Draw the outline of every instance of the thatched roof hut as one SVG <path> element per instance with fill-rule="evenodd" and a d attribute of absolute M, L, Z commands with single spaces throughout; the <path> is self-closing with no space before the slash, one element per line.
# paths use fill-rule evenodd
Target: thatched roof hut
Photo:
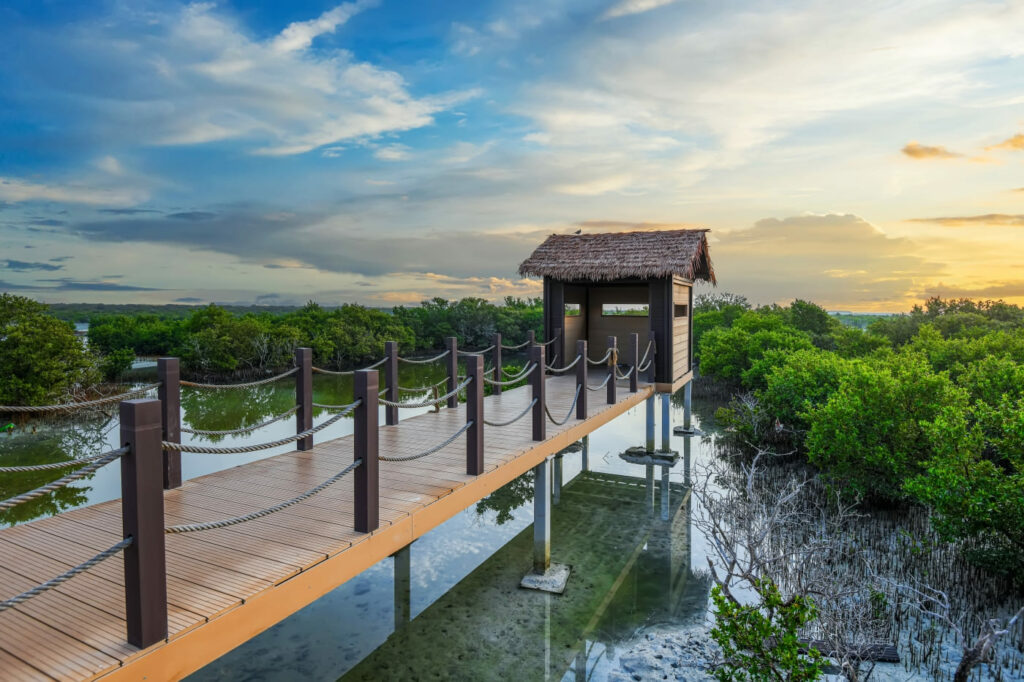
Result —
<path fill-rule="evenodd" d="M 667 230 L 569 235 L 551 235 L 520 265 L 519 274 L 554 278 L 563 281 L 604 281 L 628 279 L 647 279 L 679 276 L 691 281 L 703 281 L 716 284 L 715 275 L 709 253 L 706 229 Z"/>

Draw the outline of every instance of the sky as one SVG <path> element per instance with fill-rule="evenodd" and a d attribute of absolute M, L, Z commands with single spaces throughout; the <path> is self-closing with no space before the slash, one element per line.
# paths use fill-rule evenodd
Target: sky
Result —
<path fill-rule="evenodd" d="M 720 291 L 741 293 L 759 304 L 805 298 L 842 311 L 901 311 L 931 295 L 1024 299 L 1024 2 L 616 0 L 413 2 L 387 0 L 200 3 L 38 0 L 3 4 L 0 14 L 0 289 L 50 302 L 236 303 L 409 305 L 431 296 L 539 296 L 542 283 L 516 275 L 518 264 L 550 233 L 708 227 Z"/>

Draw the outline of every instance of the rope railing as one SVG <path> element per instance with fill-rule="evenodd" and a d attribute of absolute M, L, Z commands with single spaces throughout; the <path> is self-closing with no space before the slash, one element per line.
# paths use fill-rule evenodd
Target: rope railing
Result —
<path fill-rule="evenodd" d="M 314 427 L 291 436 L 274 441 L 246 446 L 226 447 L 209 447 L 163 441 L 162 445 L 165 450 L 173 450 L 183 452 L 203 454 L 240 454 L 251 453 L 269 449 L 301 440 L 315 434 L 340 420 L 347 415 L 359 405 L 361 401 L 357 400 L 344 411 L 340 412 L 324 422 Z"/>
<path fill-rule="evenodd" d="M 102 458 L 109 454 L 105 452 L 100 454 L 59 462 L 34 465 L 10 466 L 0 467 L 0 474 L 26 472 L 30 472 L 56 470 L 87 464 Z"/>
<path fill-rule="evenodd" d="M 288 410 L 265 421 L 258 424 L 231 430 L 205 430 L 180 427 L 180 432 L 205 436 L 224 436 L 245 434 L 254 431 L 292 416 L 299 408 L 298 404 Z"/>
<path fill-rule="evenodd" d="M 323 368 L 312 366 L 311 368 L 313 372 L 326 375 L 345 376 L 350 376 L 354 375 L 355 370 L 340 371 L 336 370 L 330 370 Z M 364 370 L 372 370 L 384 364 L 388 358 L 384 358 L 364 368 Z"/>
<path fill-rule="evenodd" d="M 643 356 L 639 363 L 641 365 L 645 365 L 640 368 L 642 372 L 648 365 L 644 364 L 648 361 L 648 356 L 653 346 L 653 341 L 649 340 Z"/>
<path fill-rule="evenodd" d="M 260 380 L 250 382 L 231 384 L 212 384 L 193 382 L 184 380 L 180 381 L 180 385 L 195 388 L 215 390 L 236 389 L 248 388 L 262 385 L 274 382 L 292 375 L 299 371 L 299 367 L 293 367 L 292 369 L 277 375 Z"/>
<path fill-rule="evenodd" d="M 78 410 L 95 407 L 136 397 L 160 386 L 159 382 L 138 388 L 118 395 L 87 401 L 37 406 L 0 406 L 0 413 L 35 413 Z"/>
<path fill-rule="evenodd" d="M 486 348 L 478 350 L 472 351 L 457 350 L 458 355 L 466 356 L 470 356 L 481 355 L 488 352 L 494 350 L 496 346 L 493 344 Z"/>
<path fill-rule="evenodd" d="M 577 385 L 575 394 L 566 417 L 560 421 L 555 419 L 552 415 L 547 405 L 545 403 L 545 412 L 549 420 L 556 425 L 560 426 L 565 424 L 573 414 L 581 393 L 581 386 Z"/>
<path fill-rule="evenodd" d="M 620 371 L 616 365 L 615 370 L 615 375 L 617 379 L 621 380 L 628 379 L 636 369 L 636 366 L 630 366 L 629 370 L 623 374 Z"/>
<path fill-rule="evenodd" d="M 507 421 L 501 422 L 493 422 L 486 419 L 483 420 L 484 424 L 493 427 L 502 427 L 510 425 L 528 414 L 537 402 L 537 398 L 533 398 L 523 411 L 513 418 Z"/>
<path fill-rule="evenodd" d="M 525 347 L 530 344 L 529 338 L 528 340 L 516 345 L 510 345 L 502 344 L 500 348 L 507 350 L 517 350 L 521 349 Z"/>
<path fill-rule="evenodd" d="M 107 452 L 96 458 L 89 464 L 63 477 L 43 486 L 0 502 L 0 511 L 5 511 L 64 487 L 69 484 L 90 475 L 107 464 L 129 453 L 129 447 L 123 447 L 118 449 Z"/>
<path fill-rule="evenodd" d="M 547 346 L 558 340 L 559 336 L 557 335 L 545 342 L 539 342 L 538 345 L 545 346 Z"/>
<path fill-rule="evenodd" d="M 550 364 L 545 363 L 545 371 L 553 371 L 556 369 L 555 366 L 559 358 L 558 354 L 555 354 L 552 359 Z"/>
<path fill-rule="evenodd" d="M 133 539 L 128 537 L 84 562 L 67 570 L 61 574 L 20 594 L 0 602 L 0 612 L 7 610 L 32 598 L 48 591 L 56 587 L 118 553 L 132 544 Z"/>
<path fill-rule="evenodd" d="M 359 400 L 352 403 L 340 405 L 324 404 L 315 402 L 311 403 L 313 407 L 333 411 L 342 410 L 346 414 L 359 405 Z"/>
<path fill-rule="evenodd" d="M 522 380 L 536 368 L 537 364 L 531 364 L 518 374 L 508 379 L 502 381 L 492 379 L 485 375 L 484 380 L 487 384 L 505 387 L 515 384 Z"/>
<path fill-rule="evenodd" d="M 378 457 L 381 461 L 390 462 L 404 462 L 422 458 L 435 453 L 452 443 L 467 431 L 475 423 L 472 421 L 467 421 L 461 428 L 441 443 L 425 451 L 412 455 L 401 457 L 395 457 L 380 455 Z"/>
<path fill-rule="evenodd" d="M 397 388 L 400 392 L 413 393 L 421 393 L 433 390 L 433 389 L 438 388 L 447 383 L 447 377 L 438 382 L 420 387 L 405 387 L 398 384 Z"/>
<path fill-rule="evenodd" d="M 561 368 L 555 368 L 552 366 L 547 367 L 548 370 L 556 374 L 560 374 L 565 372 L 573 368 L 584 357 L 581 355 L 577 355 L 575 359 L 569 364 Z"/>
<path fill-rule="evenodd" d="M 599 366 L 603 365 L 610 359 L 612 355 L 613 349 L 609 348 L 603 357 L 597 360 L 591 360 L 588 356 L 587 363 L 592 366 Z"/>
<path fill-rule="evenodd" d="M 647 370 L 650 366 L 653 361 L 653 358 L 652 360 L 648 360 L 645 364 L 640 364 L 642 365 L 638 366 L 638 371 L 643 372 Z"/>
<path fill-rule="evenodd" d="M 227 527 L 264 517 L 287 508 L 304 501 L 323 491 L 362 464 L 363 459 L 357 459 L 351 464 L 333 476 L 314 487 L 297 496 L 273 506 L 243 515 L 210 522 L 169 526 L 164 529 L 165 534 L 176 534 L 203 531 Z"/>
<path fill-rule="evenodd" d="M 588 390 L 593 391 L 599 390 L 605 387 L 608 383 L 612 377 L 612 373 L 609 372 L 601 383 L 595 386 L 588 385 L 587 388 Z"/>
<path fill-rule="evenodd" d="M 379 398 L 379 402 L 384 405 L 392 407 L 407 408 L 414 408 L 431 407 L 439 404 L 456 395 L 471 382 L 472 378 L 466 378 L 466 380 L 444 395 L 431 399 L 415 403 L 407 403 L 391 401 L 384 399 L 383 397 Z"/>
<path fill-rule="evenodd" d="M 450 350 L 446 350 L 438 355 L 431 358 L 423 359 L 416 359 L 397 357 L 398 361 L 411 364 L 429 364 L 445 357 L 449 355 Z"/>

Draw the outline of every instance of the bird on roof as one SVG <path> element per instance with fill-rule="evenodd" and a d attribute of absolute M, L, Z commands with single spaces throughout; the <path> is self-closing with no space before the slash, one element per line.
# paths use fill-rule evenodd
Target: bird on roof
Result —
<path fill-rule="evenodd" d="M 582 232 L 582 228 L 578 229 L 573 233 L 576 235 L 580 235 Z"/>

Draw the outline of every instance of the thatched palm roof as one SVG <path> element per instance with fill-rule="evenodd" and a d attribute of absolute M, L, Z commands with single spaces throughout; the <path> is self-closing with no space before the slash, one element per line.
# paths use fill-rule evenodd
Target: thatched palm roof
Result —
<path fill-rule="evenodd" d="M 692 281 L 702 280 L 715 285 L 716 281 L 710 257 L 705 229 L 682 229 L 570 235 L 551 234 L 520 266 L 519 275 L 547 276 L 564 281 L 590 280 L 594 281 L 633 278 L 647 279 L 677 275 Z"/>

